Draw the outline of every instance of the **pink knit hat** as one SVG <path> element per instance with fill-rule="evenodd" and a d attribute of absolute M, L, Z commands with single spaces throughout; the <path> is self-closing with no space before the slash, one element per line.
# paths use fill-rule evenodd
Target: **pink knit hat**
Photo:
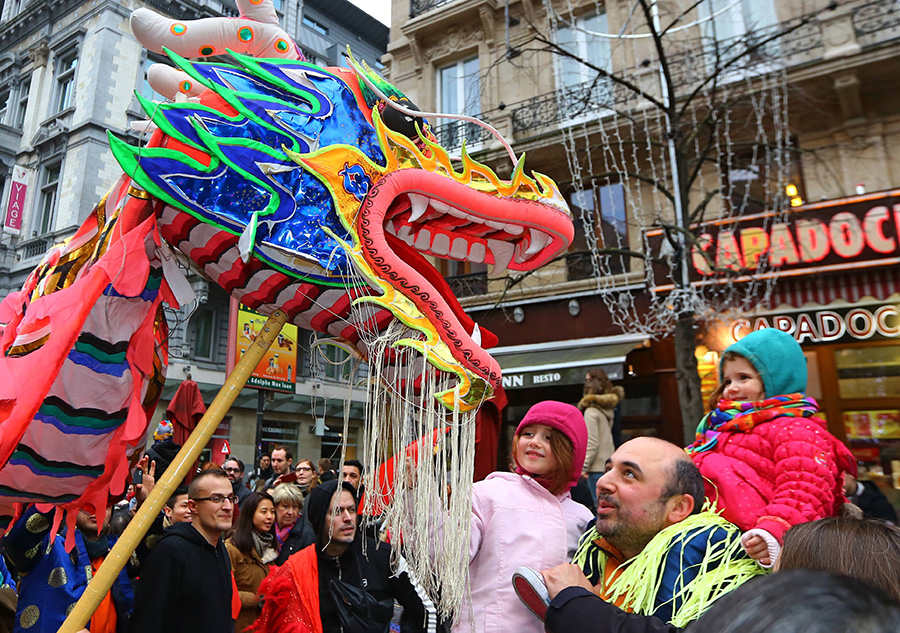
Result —
<path fill-rule="evenodd" d="M 531 407 L 517 427 L 516 434 L 529 425 L 542 424 L 560 431 L 572 442 L 574 450 L 571 477 L 569 488 L 574 487 L 580 479 L 586 454 L 587 432 L 585 421 L 579 409 L 569 404 L 555 401 L 543 401 Z M 520 474 L 529 474 L 517 464 L 516 472 Z"/>

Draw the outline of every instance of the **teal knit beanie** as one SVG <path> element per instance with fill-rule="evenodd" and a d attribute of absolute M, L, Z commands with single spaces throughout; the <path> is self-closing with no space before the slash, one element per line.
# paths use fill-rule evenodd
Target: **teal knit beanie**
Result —
<path fill-rule="evenodd" d="M 727 348 L 725 352 L 733 352 L 748 360 L 759 373 L 763 382 L 766 398 L 794 393 L 805 393 L 807 388 L 807 364 L 801 348 L 792 335 L 772 328 L 765 328 L 751 333 Z M 720 363 L 719 371 L 720 383 L 723 378 L 723 364 Z"/>

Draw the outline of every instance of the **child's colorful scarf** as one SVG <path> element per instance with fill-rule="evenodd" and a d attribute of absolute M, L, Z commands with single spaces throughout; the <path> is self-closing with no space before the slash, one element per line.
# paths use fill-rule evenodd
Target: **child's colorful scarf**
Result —
<path fill-rule="evenodd" d="M 704 416 L 697 428 L 695 442 L 685 449 L 690 454 L 708 451 L 716 445 L 719 434 L 725 432 L 748 432 L 755 426 L 778 417 L 812 417 L 819 409 L 817 402 L 812 398 L 805 397 L 801 392 L 787 395 L 778 396 L 755 402 L 720 400 L 717 408 Z"/>

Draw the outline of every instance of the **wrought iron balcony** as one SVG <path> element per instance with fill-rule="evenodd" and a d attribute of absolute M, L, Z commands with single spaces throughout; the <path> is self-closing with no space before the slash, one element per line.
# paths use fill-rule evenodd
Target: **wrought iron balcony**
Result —
<path fill-rule="evenodd" d="M 410 0 L 410 18 L 414 18 L 428 11 L 449 3 L 454 0 Z"/>
<path fill-rule="evenodd" d="M 450 151 L 460 148 L 464 141 L 468 148 L 487 141 L 491 138 L 491 133 L 484 128 L 476 124 L 465 121 L 453 121 L 439 126 L 431 127 L 441 146 Z"/>
<path fill-rule="evenodd" d="M 459 298 L 488 294 L 488 281 L 486 272 L 475 273 L 455 276 L 446 278 L 447 283 L 455 296 Z"/>
<path fill-rule="evenodd" d="M 852 19 L 855 33 L 861 45 L 867 45 L 876 40 L 883 40 L 886 38 L 873 38 L 872 35 L 891 29 L 895 30 L 894 37 L 900 35 L 900 13 L 898 9 L 896 0 L 877 0 L 852 9 Z"/>
<path fill-rule="evenodd" d="M 617 101 L 621 103 L 629 97 L 628 91 L 607 78 L 599 76 L 595 79 L 526 100 L 512 106 L 513 133 L 519 133 L 547 125 L 590 115 L 597 117 L 601 112 L 611 110 Z"/>

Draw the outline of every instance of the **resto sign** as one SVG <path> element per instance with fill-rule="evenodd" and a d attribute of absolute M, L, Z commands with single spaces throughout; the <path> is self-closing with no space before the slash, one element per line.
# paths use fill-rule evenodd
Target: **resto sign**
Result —
<path fill-rule="evenodd" d="M 10 185 L 9 199 L 8 199 L 4 224 L 4 229 L 13 235 L 19 235 L 21 231 L 23 211 L 27 189 L 27 183 L 29 170 L 22 166 L 16 164 L 13 168 L 13 173 Z"/>

